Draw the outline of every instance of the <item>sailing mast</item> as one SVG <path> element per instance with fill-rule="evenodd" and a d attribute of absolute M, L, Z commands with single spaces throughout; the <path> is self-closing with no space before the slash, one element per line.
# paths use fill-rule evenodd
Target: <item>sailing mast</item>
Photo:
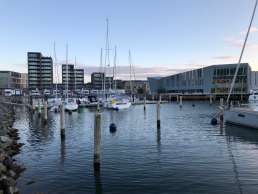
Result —
<path fill-rule="evenodd" d="M 234 87 L 235 82 L 238 72 L 241 62 L 242 58 L 246 45 L 250 32 L 250 31 L 253 21 L 255 14 L 258 1 L 258 0 L 256 0 L 254 7 L 253 12 L 248 28 L 244 42 L 240 55 L 236 69 L 231 85 L 229 93 L 227 99 L 227 105 L 229 105 L 229 103 L 230 97 Z"/>
<path fill-rule="evenodd" d="M 77 88 L 76 83 L 76 64 L 77 60 L 76 62 L 76 57 L 75 55 L 75 59 L 74 72 L 74 90 L 76 93 L 76 86 Z"/>
<path fill-rule="evenodd" d="M 117 53 L 117 49 L 116 51 L 117 47 L 115 45 L 115 48 L 114 53 L 115 51 L 114 56 L 114 60 L 113 64 L 114 62 L 113 71 L 113 81 L 114 83 L 113 88 L 116 92 L 117 87 L 116 82 L 116 67 Z"/>
<path fill-rule="evenodd" d="M 54 44 L 54 63 L 56 70 L 56 78 L 55 91 L 56 89 L 55 97 L 57 100 L 57 83 L 59 82 L 58 75 L 58 70 L 57 61 L 56 52 L 55 41 Z"/>
<path fill-rule="evenodd" d="M 105 80 L 106 67 L 108 67 L 109 69 L 110 65 L 110 55 L 109 51 L 110 53 L 109 37 L 109 21 L 107 17 L 106 22 L 106 41 L 105 52 L 106 50 L 105 55 L 105 60 L 104 75 L 104 92 L 105 90 L 105 86 L 106 88 L 105 84 L 106 78 Z M 110 88 L 108 89 L 111 89 L 111 81 L 109 78 L 109 86 Z"/>
<path fill-rule="evenodd" d="M 129 54 L 128 59 L 129 57 L 130 72 L 130 83 L 131 97 L 132 98 L 133 91 L 132 80 L 132 63 L 131 52 L 129 48 Z"/>
<path fill-rule="evenodd" d="M 68 44 L 66 44 L 66 97 L 68 100 Z"/>
<path fill-rule="evenodd" d="M 100 54 L 100 67 L 99 72 L 104 74 L 101 75 L 105 74 L 104 73 L 103 66 L 103 50 L 101 47 Z M 103 92 L 104 90 L 104 75 L 102 78 L 102 87 L 101 88 Z"/>

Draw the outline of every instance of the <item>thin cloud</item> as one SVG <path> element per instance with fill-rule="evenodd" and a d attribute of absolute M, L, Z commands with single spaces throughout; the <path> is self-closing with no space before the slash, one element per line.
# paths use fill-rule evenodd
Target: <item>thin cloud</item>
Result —
<path fill-rule="evenodd" d="M 227 41 L 229 45 L 235 47 L 243 47 L 244 39 L 230 38 L 231 39 L 226 39 L 226 43 Z M 254 49 L 258 49 L 258 43 L 254 42 L 247 42 L 246 47 L 247 48 Z"/>
<path fill-rule="evenodd" d="M 133 69 L 131 76 L 136 79 L 139 80 L 143 80 L 147 79 L 147 77 L 161 76 L 165 76 L 175 74 L 184 71 L 188 70 L 186 69 L 176 69 L 165 67 L 147 67 L 135 66 Z M 126 80 L 130 79 L 130 66 L 118 66 L 116 69 L 116 75 L 117 79 L 121 79 Z M 99 66 L 86 66 L 88 67 L 84 67 L 86 77 L 89 77 L 91 73 L 99 71 Z M 113 74 L 113 70 L 110 66 L 110 68 L 106 68 L 106 74 L 112 76 Z"/>
<path fill-rule="evenodd" d="M 243 47 L 244 39 L 247 32 L 247 30 L 240 32 L 240 35 L 236 36 L 233 36 L 225 39 L 225 40 L 230 46 L 237 47 Z M 254 42 L 250 42 L 250 40 L 249 40 L 246 45 L 247 48 L 254 49 L 258 49 L 258 43 Z M 251 26 L 250 33 L 254 33 L 258 32 L 258 28 L 254 26 L 252 28 Z"/>
<path fill-rule="evenodd" d="M 254 26 L 250 28 L 250 33 L 253 33 L 258 32 L 258 28 Z M 247 31 L 246 29 L 246 31 L 243 31 L 239 34 L 243 35 L 246 35 Z"/>
<path fill-rule="evenodd" d="M 219 56 L 213 57 L 213 59 L 224 60 L 232 60 L 233 61 L 237 59 L 237 57 L 235 56 L 226 55 L 224 56 Z"/>

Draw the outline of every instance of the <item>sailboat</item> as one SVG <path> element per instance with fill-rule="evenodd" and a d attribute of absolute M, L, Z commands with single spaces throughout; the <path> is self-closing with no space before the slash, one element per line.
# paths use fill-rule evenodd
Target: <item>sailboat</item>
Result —
<path fill-rule="evenodd" d="M 114 93 L 110 95 L 107 101 L 106 107 L 115 110 L 119 110 L 126 109 L 130 108 L 131 104 L 131 103 L 128 97 L 120 93 L 118 93 L 116 86 L 116 60 L 117 56 L 116 47 L 115 48 L 114 62 L 113 71 L 113 77 L 114 83 L 113 85 L 114 89 Z"/>
<path fill-rule="evenodd" d="M 226 123 L 229 123 L 244 126 L 250 127 L 258 129 L 258 110 L 255 108 L 231 107 L 227 107 L 224 111 L 224 119 Z M 258 0 L 256 0 L 253 12 L 251 19 L 246 36 L 244 42 L 241 52 L 240 56 L 236 69 L 231 85 L 229 93 L 227 99 L 227 104 L 229 105 L 230 96 L 233 90 L 235 82 L 238 72 L 242 58 L 246 45 L 250 31 L 253 21 L 255 14 L 258 1 Z"/>
<path fill-rule="evenodd" d="M 64 107 L 66 111 L 76 111 L 78 109 L 78 105 L 75 99 L 73 98 L 69 98 L 68 90 L 69 92 L 68 83 L 69 82 L 68 75 L 68 45 L 66 45 L 66 97 L 64 103 Z"/>
<path fill-rule="evenodd" d="M 50 100 L 49 99 L 49 104 L 51 104 L 51 108 L 50 110 L 55 112 L 59 112 L 60 110 L 59 108 L 61 104 L 61 100 L 62 99 L 58 98 L 58 91 L 57 87 L 58 79 L 58 68 L 57 61 L 56 52 L 55 41 L 54 44 L 54 62 L 56 70 L 56 77 L 55 92 L 54 90 L 55 94 L 55 98 Z"/>

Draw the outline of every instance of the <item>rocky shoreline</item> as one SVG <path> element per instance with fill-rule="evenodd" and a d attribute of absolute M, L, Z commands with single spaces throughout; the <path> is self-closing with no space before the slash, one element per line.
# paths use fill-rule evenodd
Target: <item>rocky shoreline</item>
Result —
<path fill-rule="evenodd" d="M 13 106 L 0 103 L 0 194 L 14 194 L 19 193 L 19 191 L 16 185 L 16 181 L 20 174 L 25 168 L 20 165 L 18 165 L 13 157 L 15 155 L 19 153 L 21 148 L 22 144 L 17 142 L 19 138 L 18 134 L 18 130 L 12 127 L 15 120 L 15 113 L 14 108 Z"/>

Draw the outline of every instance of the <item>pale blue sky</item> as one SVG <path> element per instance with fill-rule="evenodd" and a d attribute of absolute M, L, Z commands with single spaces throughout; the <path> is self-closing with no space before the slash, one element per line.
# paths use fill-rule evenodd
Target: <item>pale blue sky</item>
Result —
<path fill-rule="evenodd" d="M 99 65 L 99 49 L 105 45 L 106 16 L 110 21 L 110 30 L 111 46 L 117 45 L 118 51 L 118 65 L 128 65 L 128 49 L 132 49 L 133 61 L 135 65 L 146 67 L 167 67 L 175 69 L 189 68 L 227 62 L 236 62 L 240 51 L 239 44 L 248 25 L 255 0 L 104 0 L 100 1 L 76 0 L 0 0 L 0 69 L 8 69 L 26 72 L 26 51 L 39 51 L 46 55 L 53 55 L 53 42 L 56 41 L 57 56 L 59 60 L 65 60 L 65 43 L 69 43 L 69 57 L 72 61 L 76 55 L 79 63 L 89 66 Z M 245 54 L 244 61 L 249 62 L 253 69 L 258 69 L 258 31 L 254 27 L 250 37 L 250 44 Z M 258 15 L 253 25 L 258 27 Z"/>

